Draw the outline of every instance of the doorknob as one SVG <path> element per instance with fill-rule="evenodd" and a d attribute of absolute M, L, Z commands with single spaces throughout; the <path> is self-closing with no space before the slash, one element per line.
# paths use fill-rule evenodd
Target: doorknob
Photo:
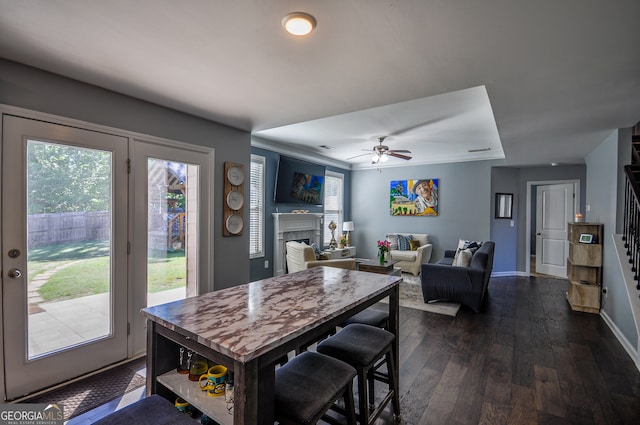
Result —
<path fill-rule="evenodd" d="M 8 276 L 12 278 L 17 278 L 21 277 L 22 273 L 19 269 L 13 268 L 8 271 Z"/>
<path fill-rule="evenodd" d="M 535 234 L 537 235 L 538 236 L 542 235 L 543 234 L 539 232 Z"/>

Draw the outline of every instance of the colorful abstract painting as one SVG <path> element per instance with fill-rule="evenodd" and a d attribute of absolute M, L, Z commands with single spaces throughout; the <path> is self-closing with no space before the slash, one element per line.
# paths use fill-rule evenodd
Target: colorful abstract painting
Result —
<path fill-rule="evenodd" d="M 438 197 L 439 179 L 417 179 L 413 180 L 398 180 L 390 182 L 390 214 L 394 216 L 438 216 Z"/>

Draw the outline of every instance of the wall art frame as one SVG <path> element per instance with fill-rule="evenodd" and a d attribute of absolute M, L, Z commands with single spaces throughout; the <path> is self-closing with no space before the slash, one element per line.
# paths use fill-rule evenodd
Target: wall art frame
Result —
<path fill-rule="evenodd" d="M 513 194 L 509 193 L 495 193 L 495 219 L 512 219 L 513 209 Z"/>
<path fill-rule="evenodd" d="M 390 196 L 389 201 L 390 215 L 395 216 L 439 216 L 439 179 L 435 178 L 424 178 L 422 179 L 394 180 L 390 181 Z"/>

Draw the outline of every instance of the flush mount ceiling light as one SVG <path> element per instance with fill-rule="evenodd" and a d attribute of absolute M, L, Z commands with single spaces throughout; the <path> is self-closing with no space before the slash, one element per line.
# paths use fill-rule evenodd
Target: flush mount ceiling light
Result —
<path fill-rule="evenodd" d="M 312 32 L 316 25 L 316 21 L 314 17 L 308 14 L 301 12 L 296 12 L 286 15 L 282 20 L 282 25 L 285 30 L 289 33 L 296 36 L 303 36 L 307 35 Z"/>

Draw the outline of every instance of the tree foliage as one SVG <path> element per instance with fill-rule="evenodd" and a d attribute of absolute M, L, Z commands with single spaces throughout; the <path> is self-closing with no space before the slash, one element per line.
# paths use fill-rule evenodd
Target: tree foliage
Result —
<path fill-rule="evenodd" d="M 57 213 L 91 211 L 109 211 L 111 194 L 111 152 L 40 142 L 29 142 L 27 147 L 28 165 L 27 170 L 28 214 Z"/>

